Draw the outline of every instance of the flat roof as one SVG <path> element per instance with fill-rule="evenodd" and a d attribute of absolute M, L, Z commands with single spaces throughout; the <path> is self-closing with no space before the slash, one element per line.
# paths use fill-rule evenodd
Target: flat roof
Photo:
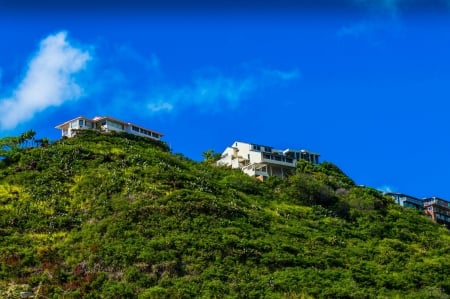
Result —
<path fill-rule="evenodd" d="M 81 116 L 80 116 L 73 119 L 67 121 L 55 127 L 55 128 L 60 129 L 65 125 L 72 122 L 80 119 L 84 119 L 93 122 L 97 122 L 103 120 L 109 120 L 125 125 L 134 126 L 138 128 L 146 130 L 157 134 L 161 136 L 164 136 L 164 134 L 154 130 L 143 127 L 144 126 L 137 125 L 133 123 L 127 122 L 108 116 L 96 116 L 92 119 L 87 117 Z"/>

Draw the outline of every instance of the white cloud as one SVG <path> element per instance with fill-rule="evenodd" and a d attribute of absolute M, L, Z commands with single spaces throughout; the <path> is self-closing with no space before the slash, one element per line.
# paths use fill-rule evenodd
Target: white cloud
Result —
<path fill-rule="evenodd" d="M 382 192 L 386 193 L 395 192 L 396 188 L 392 187 L 394 186 L 386 185 L 382 185 L 384 186 L 377 187 L 376 189 Z"/>
<path fill-rule="evenodd" d="M 84 68 L 91 57 L 88 51 L 72 46 L 67 40 L 67 32 L 60 32 L 47 37 L 41 41 L 39 50 L 35 56 L 30 60 L 27 70 L 21 82 L 13 92 L 11 96 L 0 99 L 0 127 L 3 129 L 11 129 L 16 127 L 20 122 L 29 120 L 37 113 L 44 110 L 49 107 L 61 105 L 65 101 L 80 98 L 83 94 L 83 90 L 76 82 L 74 76 Z"/>
<path fill-rule="evenodd" d="M 148 106 L 149 109 L 153 112 L 157 112 L 167 110 L 165 111 L 169 111 L 173 109 L 173 105 L 172 104 L 161 101 L 157 103 L 150 103 Z"/>
<path fill-rule="evenodd" d="M 251 93 L 259 89 L 278 84 L 285 81 L 290 81 L 299 77 L 299 70 L 283 71 L 272 69 L 262 69 L 242 77 L 236 77 L 226 76 L 219 74 L 204 76 L 198 76 L 193 79 L 191 84 L 176 88 L 168 87 L 156 93 L 149 101 L 148 108 L 153 112 L 172 111 L 176 108 L 194 105 L 205 111 L 218 110 L 227 107 L 234 108 Z"/>

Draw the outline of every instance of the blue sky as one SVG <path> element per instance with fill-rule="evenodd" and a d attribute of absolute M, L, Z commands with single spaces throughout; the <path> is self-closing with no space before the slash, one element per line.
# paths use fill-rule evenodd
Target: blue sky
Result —
<path fill-rule="evenodd" d="M 345 1 L 302 1 L 296 4 L 281 1 L 276 5 L 269 2 L 246 2 L 232 6 L 220 1 L 213 6 L 206 3 L 146 5 L 136 2 L 110 2 L 109 7 L 100 2 L 65 2 L 65 6 L 49 1 L 38 4 L 0 2 L 0 137 L 16 135 L 33 128 L 39 136 L 57 140 L 60 134 L 53 126 L 77 116 L 107 115 L 135 123 L 165 133 L 164 139 L 174 151 L 199 161 L 202 152 L 211 149 L 220 152 L 235 141 L 265 144 L 280 148 L 306 149 L 321 153 L 321 159 L 335 163 L 358 183 L 376 188 L 406 193 L 417 197 L 438 196 L 450 199 L 450 145 L 448 117 L 450 93 L 450 1 L 379 0 L 349 0 Z"/>

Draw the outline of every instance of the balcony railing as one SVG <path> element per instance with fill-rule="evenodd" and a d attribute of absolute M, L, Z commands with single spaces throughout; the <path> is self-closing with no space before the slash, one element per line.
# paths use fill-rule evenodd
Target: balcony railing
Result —
<path fill-rule="evenodd" d="M 432 199 L 434 200 L 424 200 L 423 204 L 426 206 L 429 206 L 434 205 L 448 209 L 450 209 L 450 202 L 445 201 L 437 199 Z"/>
<path fill-rule="evenodd" d="M 263 157 L 262 161 L 266 163 L 274 164 L 282 166 L 293 167 L 297 166 L 296 165 L 296 161 L 295 160 L 289 161 L 289 162 L 285 160 L 286 161 L 273 159 L 268 159 Z"/>
<path fill-rule="evenodd" d="M 259 170 L 254 170 L 250 168 L 246 168 L 248 169 L 242 169 L 242 171 L 248 175 L 253 176 L 262 176 L 267 177 L 269 176 L 268 172 Z"/>
<path fill-rule="evenodd" d="M 421 200 L 415 199 L 408 197 L 400 197 L 400 199 L 403 203 L 404 202 L 410 203 L 418 205 L 423 205 L 423 201 Z"/>
<path fill-rule="evenodd" d="M 242 171 L 247 174 L 251 176 L 269 176 L 268 172 L 267 171 L 267 166 L 264 164 L 252 164 L 242 167 Z"/>

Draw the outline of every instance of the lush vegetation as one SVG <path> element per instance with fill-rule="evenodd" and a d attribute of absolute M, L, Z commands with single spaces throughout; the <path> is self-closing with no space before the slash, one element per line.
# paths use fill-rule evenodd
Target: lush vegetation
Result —
<path fill-rule="evenodd" d="M 375 190 L 358 186 L 333 164 L 325 162 L 317 167 L 305 162 L 287 179 L 274 178 L 261 182 L 238 171 L 214 166 L 213 152 L 205 152 L 205 162 L 197 163 L 177 154 L 171 154 L 164 143 L 121 134 L 104 134 L 85 132 L 72 139 L 63 139 L 55 143 L 39 142 L 32 147 L 23 143 L 33 139 L 33 133 L 21 139 L 2 139 L 0 148 L 0 298 L 19 298 L 19 291 L 32 291 L 37 298 L 447 298 L 450 293 L 450 235 L 448 230 L 434 223 L 414 210 L 401 208 Z"/>

